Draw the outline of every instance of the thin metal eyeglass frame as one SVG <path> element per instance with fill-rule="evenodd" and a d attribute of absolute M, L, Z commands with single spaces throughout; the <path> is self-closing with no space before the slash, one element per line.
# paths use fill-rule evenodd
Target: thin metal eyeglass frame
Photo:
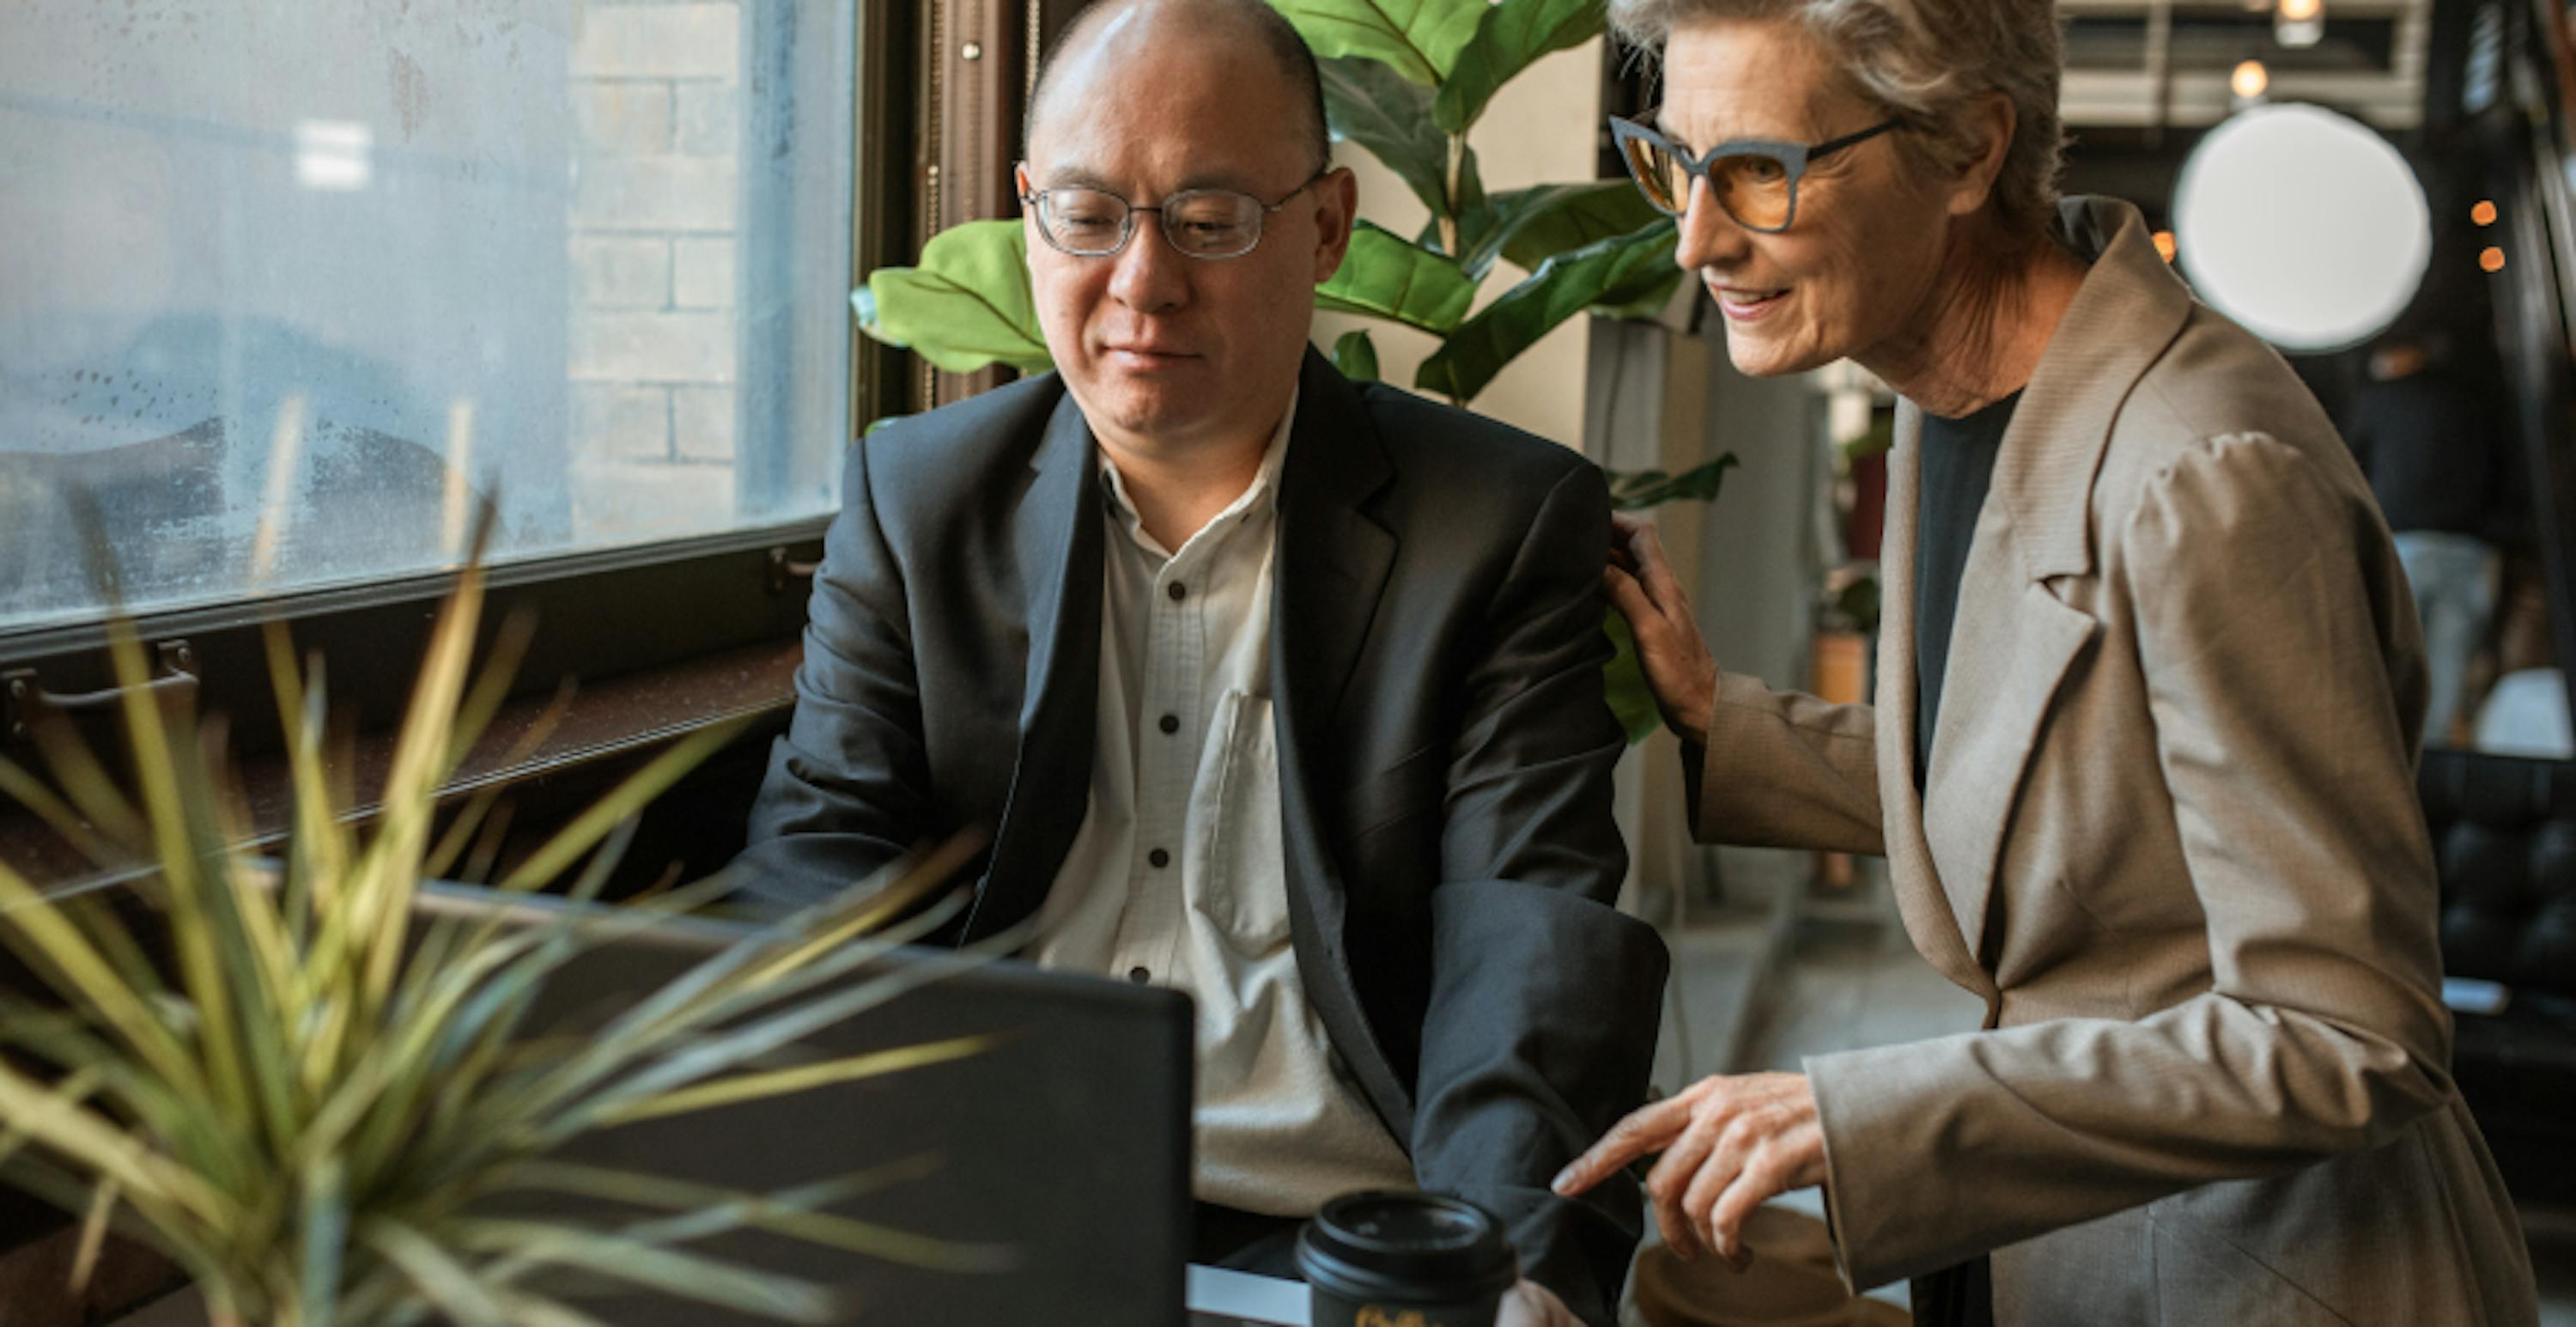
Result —
<path fill-rule="evenodd" d="M 1751 138 L 1730 140 L 1716 145 L 1695 159 L 1650 127 L 1613 115 L 1609 123 L 1622 160 L 1639 190 L 1656 209 L 1676 218 L 1685 214 L 1689 203 L 1689 181 L 1709 181 L 1710 167 L 1721 158 L 1736 156 L 1762 156 L 1780 164 L 1788 181 L 1788 206 L 1785 218 L 1776 227 L 1756 224 L 1736 215 L 1714 183 L 1710 183 L 1710 198 L 1738 225 L 1754 232 L 1772 234 L 1787 230 L 1796 220 L 1799 184 L 1809 164 L 1905 125 L 1901 118 L 1892 117 L 1870 127 L 1817 144 Z M 1624 143 L 1634 138 L 1668 154 L 1683 167 L 1686 182 L 1680 209 L 1657 202 L 1656 191 L 1644 180 Z"/>
<path fill-rule="evenodd" d="M 1284 208 L 1292 200 L 1331 174 L 1333 168 L 1329 163 L 1274 203 L 1263 203 L 1259 196 L 1228 189 L 1187 189 L 1167 197 L 1162 204 L 1148 207 L 1135 205 L 1111 191 L 1081 185 L 1078 190 L 1114 199 L 1125 209 L 1117 242 L 1107 250 L 1089 251 L 1068 248 L 1056 239 L 1047 215 L 1047 195 L 1069 189 L 1034 190 L 1020 195 L 1021 204 L 1038 210 L 1038 230 L 1050 247 L 1074 257 L 1112 257 L 1122 252 L 1137 234 L 1136 213 L 1156 213 L 1158 227 L 1176 254 L 1198 261 L 1224 261 L 1251 253 L 1266 235 L 1266 219 Z M 1198 195 L 1230 195 L 1252 201 L 1259 209 L 1254 221 L 1252 239 L 1240 250 L 1219 254 L 1192 253 L 1172 235 L 1169 209 L 1179 202 Z"/>

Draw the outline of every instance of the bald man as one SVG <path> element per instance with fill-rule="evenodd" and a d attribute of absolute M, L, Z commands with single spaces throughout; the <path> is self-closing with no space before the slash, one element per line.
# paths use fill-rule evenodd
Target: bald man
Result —
<path fill-rule="evenodd" d="M 1149 0 L 1090 9 L 1041 77 L 1019 175 L 1034 292 L 1056 371 L 885 428 L 853 448 L 813 599 L 796 715 L 774 752 L 743 864 L 772 903 L 805 903 L 863 880 L 915 844 L 979 826 L 991 836 L 959 942 L 1034 923 L 1028 956 L 1042 965 L 1183 989 L 1196 999 L 1198 1260 L 1285 1275 L 1296 1223 L 1339 1192 L 1413 1186 L 1467 1197 L 1504 1219 L 1526 1277 L 1504 1322 L 1609 1324 L 1642 1220 L 1633 1183 L 1558 1199 L 1548 1179 L 1643 1096 L 1667 958 L 1656 935 L 1611 906 L 1626 865 L 1610 792 L 1623 737 L 1604 704 L 1601 566 L 1609 528 L 1604 480 L 1575 454 L 1489 421 L 1341 376 L 1308 346 L 1314 286 L 1336 270 L 1352 233 L 1356 183 L 1329 163 L 1314 61 L 1291 28 L 1259 0 Z"/>

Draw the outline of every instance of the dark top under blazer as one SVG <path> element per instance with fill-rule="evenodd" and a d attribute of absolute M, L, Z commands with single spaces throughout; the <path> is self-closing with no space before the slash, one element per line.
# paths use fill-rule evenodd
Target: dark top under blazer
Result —
<path fill-rule="evenodd" d="M 1575 1202 L 1548 1192 L 1551 1175 L 1644 1096 L 1667 957 L 1653 930 L 1612 908 L 1627 856 L 1612 816 L 1612 773 L 1624 740 L 1602 697 L 1606 488 L 1596 469 L 1571 452 L 1487 420 L 1376 385 L 1356 386 L 1310 353 L 1280 483 L 1272 651 L 1289 912 L 1300 974 L 1332 1042 L 1428 1188 L 1470 1197 L 1506 1220 L 1529 1273 L 1591 1323 L 1608 1323 L 1641 1224 L 1638 1190 L 1624 1177 Z M 774 751 L 742 864 L 770 903 L 802 903 L 861 880 L 914 846 L 973 828 L 990 834 L 970 912 L 950 939 L 989 937 L 1035 915 L 1085 814 L 1094 746 L 1103 548 L 1091 433 L 1059 377 L 1050 373 L 887 427 L 854 447 L 812 598 L 796 715 Z"/>

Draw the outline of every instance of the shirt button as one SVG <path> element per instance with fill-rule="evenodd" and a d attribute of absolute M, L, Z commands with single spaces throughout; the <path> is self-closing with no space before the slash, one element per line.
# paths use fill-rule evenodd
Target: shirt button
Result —
<path fill-rule="evenodd" d="M 1177 733 L 1180 727 L 1180 721 L 1177 715 L 1168 714 L 1161 716 L 1158 726 L 1161 732 L 1168 735 Z"/>
<path fill-rule="evenodd" d="M 1140 965 L 1131 968 L 1127 975 L 1131 982 L 1137 984 L 1146 984 L 1150 982 L 1151 974 L 1146 967 Z"/>
<path fill-rule="evenodd" d="M 1149 864 L 1156 869 L 1160 869 L 1169 865 L 1170 855 L 1166 850 L 1158 848 L 1150 851 L 1148 857 Z"/>
<path fill-rule="evenodd" d="M 1185 584 L 1180 582 L 1173 582 L 1167 588 L 1167 596 L 1174 601 L 1180 601 L 1186 598 L 1187 588 Z"/>

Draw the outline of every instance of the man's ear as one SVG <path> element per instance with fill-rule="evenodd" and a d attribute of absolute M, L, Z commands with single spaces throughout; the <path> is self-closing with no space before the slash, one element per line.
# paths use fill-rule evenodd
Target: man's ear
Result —
<path fill-rule="evenodd" d="M 2009 98 L 2000 92 L 1987 92 L 1973 99 L 1964 112 L 1967 125 L 1980 141 L 1977 153 L 1966 165 L 1952 187 L 1948 212 L 1954 216 L 1968 216 L 1983 208 L 1992 196 L 1994 184 L 2010 151 L 2017 127 L 2017 113 Z"/>
<path fill-rule="evenodd" d="M 1028 265 L 1034 273 L 1041 247 L 1046 242 L 1038 230 L 1039 222 L 1036 207 L 1022 202 L 1025 257 Z M 1032 188 L 1028 162 L 1022 161 L 1014 166 L 1014 200 L 1025 199 L 1032 193 Z"/>
<path fill-rule="evenodd" d="M 1318 236 L 1314 281 L 1319 284 L 1328 279 L 1338 270 L 1349 247 L 1356 216 L 1357 188 L 1355 175 L 1348 168 L 1333 168 L 1313 186 Z"/>

